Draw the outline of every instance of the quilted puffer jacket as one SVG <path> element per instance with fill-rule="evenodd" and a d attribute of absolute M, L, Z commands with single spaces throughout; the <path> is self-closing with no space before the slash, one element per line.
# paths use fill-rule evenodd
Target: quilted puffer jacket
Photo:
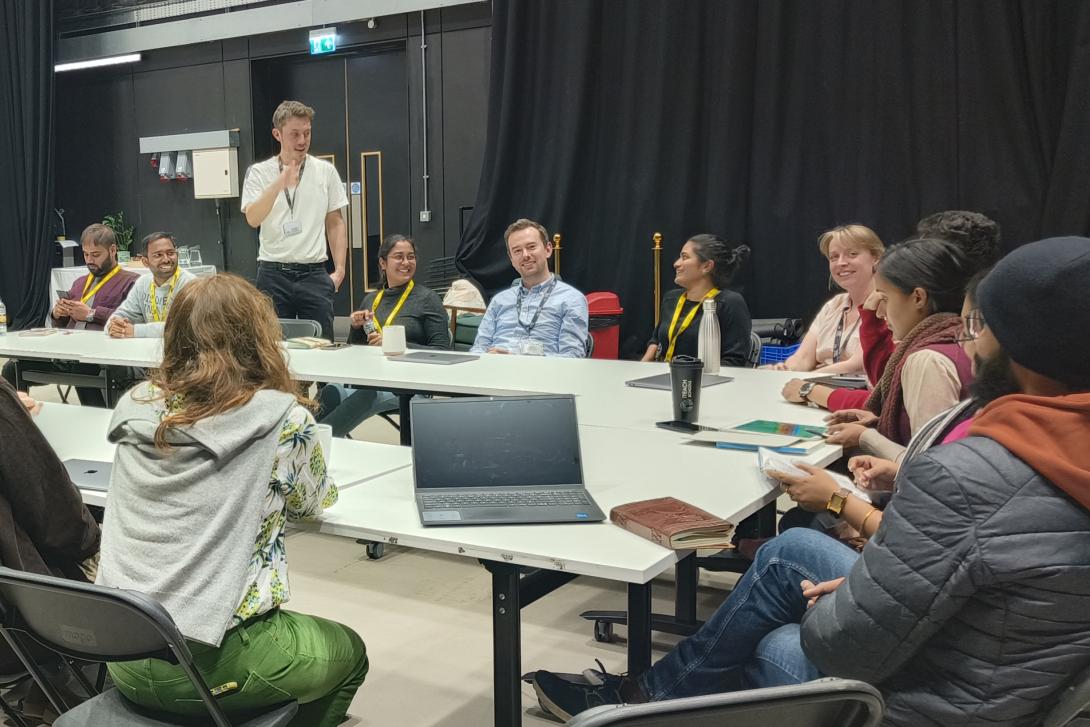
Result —
<path fill-rule="evenodd" d="M 972 436 L 919 455 L 899 473 L 896 493 L 884 514 L 882 525 L 842 585 L 811 608 L 802 622 L 803 649 L 824 674 L 865 680 L 881 688 L 887 703 L 884 724 L 908 727 L 1026 726 L 1039 724 L 1071 678 L 1090 664 L 1090 511 L 994 439 Z M 1090 426 L 1068 433 L 1083 444 L 1075 458 L 1084 463 L 1090 447 Z M 1090 477 L 1090 469 L 1072 471 Z"/>

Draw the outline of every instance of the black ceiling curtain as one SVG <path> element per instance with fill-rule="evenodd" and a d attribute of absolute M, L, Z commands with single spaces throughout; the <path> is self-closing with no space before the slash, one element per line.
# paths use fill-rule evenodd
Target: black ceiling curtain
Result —
<path fill-rule="evenodd" d="M 671 264 L 687 236 L 710 231 L 753 247 L 753 257 L 735 281 L 756 317 L 811 317 L 828 293 L 826 265 L 815 244 L 821 231 L 838 224 L 861 221 L 891 243 L 908 235 L 922 215 L 950 207 L 979 210 L 1001 222 L 1007 248 L 1050 234 L 1087 234 L 1090 224 L 1090 3 L 958 0 L 733 0 L 552 0 L 495 0 L 488 136 L 477 202 L 458 249 L 458 264 L 492 293 L 516 276 L 506 259 L 502 230 L 517 217 L 533 217 L 563 235 L 562 276 L 583 291 L 611 290 L 620 294 L 626 313 L 622 332 L 628 354 L 639 350 L 650 332 L 653 310 L 652 233 L 664 233 L 663 289 L 672 286 Z"/>
<path fill-rule="evenodd" d="M 4 0 L 0 5 L 0 166 L 0 217 L 3 221 L 3 233 L 0 238 L 0 297 L 6 305 L 10 328 L 16 329 L 40 325 L 47 313 L 49 274 L 52 258 L 53 160 L 53 3 L 47 0 Z"/>

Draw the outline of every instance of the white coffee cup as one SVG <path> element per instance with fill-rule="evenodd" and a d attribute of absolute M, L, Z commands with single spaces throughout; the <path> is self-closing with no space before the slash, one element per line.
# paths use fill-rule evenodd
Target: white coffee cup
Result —
<path fill-rule="evenodd" d="M 405 327 L 400 325 L 390 325 L 382 328 L 382 350 L 385 355 L 400 355 L 406 352 L 406 338 Z"/>
<path fill-rule="evenodd" d="M 317 423 L 316 426 L 319 442 L 322 449 L 324 460 L 328 468 L 331 461 L 333 434 L 331 425 Z"/>

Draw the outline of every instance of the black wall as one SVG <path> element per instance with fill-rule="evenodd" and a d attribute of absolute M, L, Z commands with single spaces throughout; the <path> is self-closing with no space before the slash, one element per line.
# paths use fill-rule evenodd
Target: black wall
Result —
<path fill-rule="evenodd" d="M 56 75 L 56 206 L 64 209 L 69 237 L 77 237 L 85 226 L 121 209 L 136 228 L 136 238 L 160 228 L 175 232 L 182 244 L 199 245 L 205 262 L 252 278 L 256 270 L 257 233 L 244 222 L 237 197 L 220 201 L 227 218 L 227 237 L 221 247 L 216 201 L 193 199 L 192 183 L 161 183 L 147 155 L 139 155 L 139 137 L 235 128 L 240 130 L 239 166 L 241 178 L 249 164 L 271 152 L 271 108 L 282 99 L 264 98 L 268 84 L 259 76 L 270 58 L 297 56 L 306 63 L 307 29 L 147 52 L 140 63 L 109 69 L 69 72 Z M 453 255 L 458 245 L 460 209 L 474 204 L 484 143 L 490 44 L 490 5 L 483 2 L 426 12 L 430 223 L 418 222 L 422 193 L 422 93 L 420 73 L 420 17 L 418 13 L 379 18 L 377 28 L 369 30 L 364 22 L 338 26 L 339 54 L 365 53 L 372 44 L 403 44 L 408 64 L 408 130 L 410 169 L 408 194 L 411 229 L 400 231 L 416 237 L 422 264 L 435 257 Z"/>

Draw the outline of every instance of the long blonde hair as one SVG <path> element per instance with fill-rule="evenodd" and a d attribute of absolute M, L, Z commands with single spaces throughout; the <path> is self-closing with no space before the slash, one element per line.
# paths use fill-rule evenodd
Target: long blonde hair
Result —
<path fill-rule="evenodd" d="M 271 300 L 240 276 L 224 273 L 190 282 L 178 292 L 170 307 L 165 326 L 163 344 L 164 353 L 161 366 L 151 372 L 149 379 L 169 405 L 168 412 L 156 431 L 155 443 L 158 448 L 167 448 L 166 435 L 169 429 L 182 427 L 248 403 L 256 391 L 267 389 L 290 393 L 303 405 L 310 406 L 314 403 L 300 395 L 298 387 L 291 377 L 280 343 L 282 334 Z"/>

